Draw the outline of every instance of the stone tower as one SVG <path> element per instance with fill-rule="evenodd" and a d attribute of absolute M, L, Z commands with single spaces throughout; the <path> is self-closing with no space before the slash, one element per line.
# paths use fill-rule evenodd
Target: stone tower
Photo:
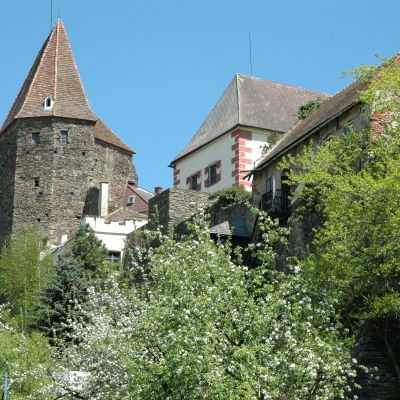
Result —
<path fill-rule="evenodd" d="M 73 234 L 79 226 L 80 220 L 84 214 L 96 215 L 99 183 L 109 182 L 109 204 L 117 207 L 121 205 L 128 181 L 137 185 L 137 174 L 132 158 L 134 150 L 126 144 L 97 117 L 90 107 L 79 75 L 63 23 L 59 19 L 37 56 L 0 130 L 0 247 L 4 242 L 5 238 L 24 224 L 38 224 L 49 239 L 51 244 L 57 244 L 58 237 Z"/>

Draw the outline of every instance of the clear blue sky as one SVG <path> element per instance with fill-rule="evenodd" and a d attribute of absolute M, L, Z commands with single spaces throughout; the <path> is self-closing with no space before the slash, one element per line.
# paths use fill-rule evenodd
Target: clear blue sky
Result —
<path fill-rule="evenodd" d="M 173 0 L 169 1 L 135 0 L 53 0 L 53 26 L 59 14 L 64 23 L 90 105 L 97 115 L 128 144 L 138 152 L 134 157 L 139 177 L 139 186 L 152 191 L 155 186 L 172 187 L 172 169 L 167 166 L 196 132 L 236 73 L 251 75 L 249 57 L 249 31 L 251 34 L 253 76 L 323 92 L 333 94 L 351 82 L 350 78 L 340 78 L 341 71 L 364 64 L 376 64 L 375 53 L 390 57 L 399 50 L 400 36 L 400 0 L 273 0 L 236 0 Z M 0 0 L 0 80 L 0 120 L 4 120 L 39 50 L 50 31 L 50 0 Z"/>

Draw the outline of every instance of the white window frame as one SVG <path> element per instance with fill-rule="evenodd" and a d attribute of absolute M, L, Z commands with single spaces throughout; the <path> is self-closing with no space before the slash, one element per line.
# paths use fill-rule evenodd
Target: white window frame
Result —
<path fill-rule="evenodd" d="M 131 195 L 133 196 L 129 196 L 128 201 L 127 203 L 130 204 L 134 204 L 136 197 L 136 195 Z"/>

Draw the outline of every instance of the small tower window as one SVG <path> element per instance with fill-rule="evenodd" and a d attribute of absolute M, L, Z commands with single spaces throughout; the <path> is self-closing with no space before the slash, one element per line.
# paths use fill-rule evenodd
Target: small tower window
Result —
<path fill-rule="evenodd" d="M 40 144 L 40 133 L 32 133 L 32 139 L 33 143 L 37 145 Z"/>
<path fill-rule="evenodd" d="M 33 187 L 36 188 L 40 186 L 40 182 L 39 178 L 33 178 Z"/>
<path fill-rule="evenodd" d="M 48 95 L 45 97 L 44 104 L 44 109 L 47 110 L 51 110 L 53 107 L 54 100 L 53 100 L 52 96 Z"/>
<path fill-rule="evenodd" d="M 68 136 L 68 132 L 66 131 L 62 131 L 61 134 L 61 144 L 67 144 Z"/>

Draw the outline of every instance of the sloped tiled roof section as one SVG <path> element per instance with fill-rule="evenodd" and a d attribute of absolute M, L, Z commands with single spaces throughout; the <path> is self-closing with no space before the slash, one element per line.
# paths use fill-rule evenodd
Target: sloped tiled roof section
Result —
<path fill-rule="evenodd" d="M 345 110 L 352 107 L 360 96 L 360 91 L 366 90 L 368 83 L 365 81 L 357 80 L 330 98 L 305 119 L 300 121 L 296 124 L 270 149 L 256 162 L 255 169 L 259 168 L 266 164 L 273 159 L 283 153 L 292 145 L 298 141 L 303 139 L 317 128 Z"/>
<path fill-rule="evenodd" d="M 294 123 L 297 118 L 298 107 L 313 99 L 320 97 L 325 99 L 330 95 L 288 85 L 281 84 L 240 74 L 237 73 L 215 106 L 188 145 L 179 153 L 171 163 L 172 165 L 182 158 L 222 135 L 236 126 L 241 125 L 273 131 L 285 132 Z"/>
<path fill-rule="evenodd" d="M 98 119 L 91 109 L 85 93 L 65 29 L 61 19 L 58 19 L 52 31 L 39 52 L 1 128 L 0 134 L 16 119 L 53 116 L 93 121 L 97 121 L 95 130 L 95 134 L 99 139 L 111 144 L 133 154 L 133 150 L 119 139 L 107 126 Z M 55 100 L 52 109 L 45 109 L 44 101 L 48 94 Z"/>
<path fill-rule="evenodd" d="M 83 88 L 64 26 L 61 20 L 59 19 L 39 53 L 2 127 L 3 131 L 14 119 L 47 116 L 55 116 L 96 121 L 95 115 L 91 110 Z M 44 110 L 44 100 L 47 95 L 51 95 L 54 100 L 54 105 L 51 110 Z"/>
<path fill-rule="evenodd" d="M 140 213 L 148 211 L 148 207 L 149 201 L 153 196 L 154 198 L 154 194 L 148 191 L 139 187 L 128 184 L 123 201 L 123 206 L 128 209 L 132 211 L 138 212 Z M 133 195 L 137 197 L 136 198 L 133 204 L 128 203 L 128 198 Z"/>
<path fill-rule="evenodd" d="M 121 208 L 110 214 L 105 217 L 105 222 L 109 222 L 113 221 L 118 222 L 123 222 L 126 220 L 147 220 L 147 217 L 140 213 L 125 209 L 121 207 Z"/>
<path fill-rule="evenodd" d="M 223 222 L 210 228 L 210 233 L 217 234 L 224 236 L 250 237 L 251 235 L 247 229 L 246 224 L 243 217 L 240 216 Z"/>
<path fill-rule="evenodd" d="M 131 154 L 136 154 L 135 150 L 133 149 L 121 140 L 103 121 L 98 118 L 94 130 L 95 134 L 95 138 L 102 142 L 105 142 L 114 146 L 122 150 Z"/>

